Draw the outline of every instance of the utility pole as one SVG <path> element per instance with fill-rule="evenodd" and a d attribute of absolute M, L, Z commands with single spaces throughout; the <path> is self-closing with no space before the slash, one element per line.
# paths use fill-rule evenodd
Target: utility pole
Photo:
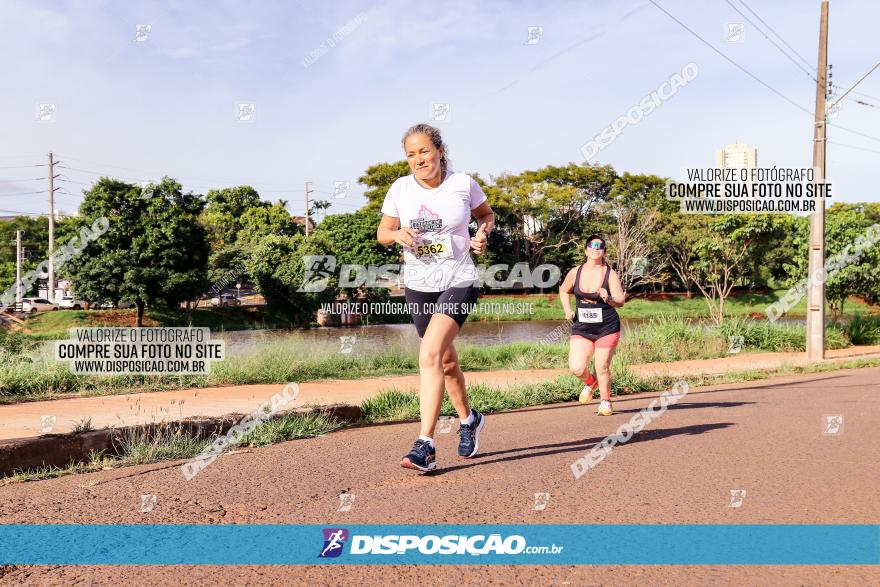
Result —
<path fill-rule="evenodd" d="M 51 151 L 48 156 L 49 158 L 49 207 L 48 226 L 49 233 L 48 254 L 49 252 L 48 271 L 47 297 L 51 303 L 55 303 L 55 278 L 54 263 L 52 259 L 52 254 L 54 251 L 54 231 L 55 225 L 54 202 L 54 157 Z"/>
<path fill-rule="evenodd" d="M 305 184 L 305 233 L 307 237 L 309 234 L 309 220 L 310 216 L 309 211 L 309 195 L 313 190 L 309 190 L 309 184 L 312 182 L 306 181 Z"/>
<path fill-rule="evenodd" d="M 16 304 L 15 311 L 19 311 L 21 307 L 23 294 L 22 288 L 21 277 L 22 252 L 21 249 L 21 231 L 17 229 L 16 234 Z"/>
<path fill-rule="evenodd" d="M 809 251 L 808 286 L 808 302 L 806 328 L 806 355 L 809 360 L 823 360 L 825 355 L 825 215 L 825 199 L 823 190 L 817 201 L 817 208 L 811 216 Z M 823 0 L 821 7 L 817 77 L 813 155 L 814 181 L 818 183 L 825 182 L 826 122 L 827 67 L 828 17 L 828 0 Z"/>

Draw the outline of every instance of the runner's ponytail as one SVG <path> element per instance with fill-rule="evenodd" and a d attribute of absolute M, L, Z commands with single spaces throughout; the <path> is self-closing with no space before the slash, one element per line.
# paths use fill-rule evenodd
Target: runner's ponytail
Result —
<path fill-rule="evenodd" d="M 402 143 L 404 147 L 407 138 L 412 135 L 419 134 L 423 134 L 427 136 L 437 150 L 442 149 L 442 154 L 440 160 L 441 170 L 444 176 L 449 168 L 448 149 L 447 145 L 443 142 L 440 131 L 435 127 L 424 123 L 420 123 L 412 126 L 407 130 L 402 139 Z"/>

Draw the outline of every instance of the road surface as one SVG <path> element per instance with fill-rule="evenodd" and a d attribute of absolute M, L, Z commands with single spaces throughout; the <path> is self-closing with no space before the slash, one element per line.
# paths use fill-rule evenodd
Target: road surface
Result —
<path fill-rule="evenodd" d="M 191 481 L 185 481 L 177 465 L 161 463 L 0 487 L 0 523 L 240 523 L 345 525 L 363 523 L 529 523 L 870 524 L 880 523 L 880 436 L 878 432 L 880 367 L 696 389 L 577 481 L 569 465 L 656 397 L 657 393 L 616 399 L 614 417 L 596 417 L 595 405 L 561 404 L 488 415 L 479 457 L 467 461 L 456 456 L 456 433 L 437 434 L 439 471 L 425 476 L 399 467 L 399 461 L 419 430 L 412 422 L 348 429 L 319 438 L 293 441 L 223 456 Z M 571 585 L 688 584 L 847 585 L 880 584 L 880 566 L 473 566 L 443 567 L 362 565 L 356 566 L 93 567 L 23 567 L 0 570 L 1 584 L 119 584 L 287 584 Z M 156 495 L 156 505 L 151 512 L 140 512 L 140 495 Z M 843 415 L 842 425 L 832 435 L 826 426 L 828 415 Z M 350 511 L 338 512 L 342 492 L 355 495 Z M 545 509 L 536 512 L 534 493 L 550 494 Z M 746 490 L 740 506 L 732 507 L 731 490 Z M 615 544 L 595 544 L 596 549 L 613 549 Z"/>

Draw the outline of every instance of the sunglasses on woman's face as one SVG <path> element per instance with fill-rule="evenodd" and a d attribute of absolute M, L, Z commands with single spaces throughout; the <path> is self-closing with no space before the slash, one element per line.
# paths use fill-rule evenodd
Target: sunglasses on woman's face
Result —
<path fill-rule="evenodd" d="M 591 249 L 602 250 L 605 248 L 603 243 L 599 241 L 593 241 L 589 243 L 588 242 L 587 248 Z"/>

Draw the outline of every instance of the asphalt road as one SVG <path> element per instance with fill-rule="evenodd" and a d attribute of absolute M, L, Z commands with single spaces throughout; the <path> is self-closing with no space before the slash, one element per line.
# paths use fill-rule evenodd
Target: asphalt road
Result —
<path fill-rule="evenodd" d="M 488 416 L 478 457 L 467 461 L 456 456 L 456 433 L 437 435 L 439 471 L 424 475 L 400 468 L 399 461 L 419 431 L 416 423 L 403 423 L 348 429 L 320 438 L 293 441 L 223 456 L 191 481 L 184 480 L 176 463 L 161 463 L 0 487 L 0 523 L 302 523 L 334 525 L 365 523 L 562 523 L 643 524 L 647 523 L 880 524 L 880 436 L 878 432 L 880 369 L 871 368 L 691 390 L 689 394 L 580 479 L 575 479 L 569 465 L 656 397 L 657 393 L 616 399 L 613 417 L 596 417 L 595 405 L 565 404 L 539 407 Z M 359 566 L 90 567 L 86 566 L 0 568 L 1 584 L 206 584 L 285 584 L 578 585 L 685 584 L 852 585 L 880 584 L 880 566 L 464 566 Z M 842 426 L 832 435 L 827 428 L 826 415 L 843 415 Z M 154 510 L 141 513 L 140 495 L 156 495 Z M 355 495 L 349 511 L 338 512 L 342 492 Z M 550 494 L 544 510 L 535 511 L 535 493 Z M 732 507 L 731 490 L 746 490 L 740 506 Z M 615 544 L 596 544 L 597 549 L 613 549 Z"/>

